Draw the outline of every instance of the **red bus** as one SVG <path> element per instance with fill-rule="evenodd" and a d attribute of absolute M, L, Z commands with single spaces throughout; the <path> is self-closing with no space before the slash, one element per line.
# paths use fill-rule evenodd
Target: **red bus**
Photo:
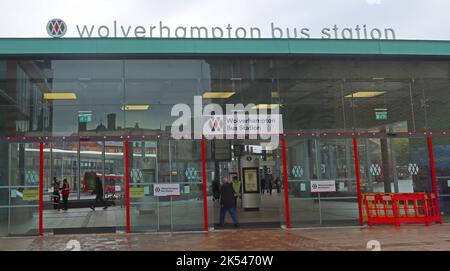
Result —
<path fill-rule="evenodd" d="M 105 199 L 117 199 L 121 198 L 124 194 L 124 188 L 125 190 L 124 181 L 124 175 L 116 175 L 110 174 L 104 175 L 99 173 L 93 172 L 85 172 L 83 179 L 83 192 L 92 192 L 95 187 L 95 179 L 97 175 L 103 182 L 103 191 Z"/>

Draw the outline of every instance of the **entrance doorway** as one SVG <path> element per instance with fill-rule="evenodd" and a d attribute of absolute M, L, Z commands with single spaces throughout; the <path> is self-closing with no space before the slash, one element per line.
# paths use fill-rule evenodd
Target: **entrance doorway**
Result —
<path fill-rule="evenodd" d="M 289 194 L 289 202 L 291 223 L 293 227 L 341 226 L 358 225 L 359 220 L 357 179 L 355 175 L 355 163 L 352 136 L 344 136 L 322 135 L 314 133 L 289 135 L 285 138 L 286 144 L 286 157 Z M 330 184 L 329 189 L 314 189 L 314 185 L 318 185 L 324 182 Z"/>
<path fill-rule="evenodd" d="M 220 189 L 223 183 L 225 177 L 232 183 L 233 189 L 238 196 L 236 198 L 236 211 L 239 223 L 239 227 L 249 228 L 268 227 L 281 227 L 283 216 L 283 204 L 284 194 L 282 184 L 283 180 L 282 169 L 281 146 L 276 149 L 267 148 L 257 140 L 217 140 L 208 141 L 209 151 L 207 148 L 207 178 L 208 184 L 211 189 L 211 194 L 208 205 L 210 216 L 211 226 L 215 228 L 222 228 L 220 224 Z M 225 223 L 224 228 L 229 228 L 234 226 L 228 212 L 225 217 Z"/>
<path fill-rule="evenodd" d="M 43 205 L 43 227 L 46 232 L 61 233 L 79 233 L 112 232 L 125 229 L 125 155 L 123 141 L 108 139 L 78 139 L 76 140 L 62 140 L 45 143 L 43 150 L 44 154 Z M 69 184 L 70 192 L 66 209 L 62 198 L 64 181 Z"/>
<path fill-rule="evenodd" d="M 173 140 L 168 137 L 158 137 L 143 139 L 134 138 L 129 140 L 130 182 L 130 216 L 131 232 L 164 232 L 187 231 L 200 231 L 204 229 L 204 207 L 202 183 L 202 169 L 201 140 Z M 154 189 L 156 185 L 173 185 L 178 188 L 179 195 L 167 196 L 157 196 Z"/>

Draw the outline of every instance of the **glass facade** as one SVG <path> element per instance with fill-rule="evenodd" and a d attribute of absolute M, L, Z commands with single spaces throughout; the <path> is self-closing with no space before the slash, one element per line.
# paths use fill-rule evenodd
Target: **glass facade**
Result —
<path fill-rule="evenodd" d="M 173 105 L 178 103 L 193 104 L 193 96 L 208 92 L 232 91 L 236 93 L 227 99 L 213 100 L 220 104 L 229 103 L 280 104 L 284 119 L 284 131 L 351 131 L 355 130 L 404 131 L 443 130 L 447 128 L 442 105 L 446 104 L 448 81 L 448 61 L 431 59 L 411 59 L 329 58 L 291 58 L 287 59 L 247 58 L 235 59 L 138 59 L 116 60 L 65 60 L 61 59 L 31 60 L 0 60 L 0 87 L 2 91 L 1 107 L 3 120 L 2 136 L 42 135 L 53 136 L 66 136 L 85 133 L 108 134 L 125 134 L 138 131 L 148 133 L 166 131 L 175 118 L 170 113 Z M 75 99 L 43 100 L 43 93 L 74 93 Z M 123 110 L 123 105 L 146 104 L 150 110 Z M 387 120 L 377 119 L 375 112 L 384 109 L 387 113 Z M 86 122 L 79 121 L 84 112 L 92 117 Z M 371 96 L 363 98 L 358 96 L 361 92 L 371 92 Z M 211 101 L 204 99 L 205 104 Z"/>
<path fill-rule="evenodd" d="M 285 133 L 288 194 L 292 227 L 303 227 L 321 225 L 358 225 L 358 208 L 355 170 L 360 170 L 362 192 L 420 192 L 432 190 L 426 138 L 412 136 L 422 131 L 450 131 L 448 116 L 450 97 L 450 60 L 420 57 L 260 57 L 243 55 L 238 57 L 121 58 L 3 58 L 0 63 L 0 234 L 37 234 L 38 201 L 32 196 L 39 187 L 39 137 L 44 137 L 44 228 L 86 227 L 125 227 L 126 219 L 124 211 L 120 209 L 125 203 L 125 160 L 124 141 L 128 135 L 136 136 L 129 140 L 130 180 L 130 218 L 132 231 L 166 231 L 203 230 L 204 209 L 201 139 L 176 140 L 171 137 L 171 125 L 178 117 L 171 112 L 174 104 L 183 103 L 194 112 L 194 96 L 204 96 L 206 92 L 231 93 L 229 97 L 202 98 L 203 105 L 217 103 L 225 109 L 226 104 L 253 104 L 279 108 Z M 213 200 L 212 182 L 240 160 L 234 151 L 235 145 L 243 145 L 245 154 L 264 162 L 259 164 L 261 177 L 283 179 L 281 145 L 278 150 L 255 152 L 252 148 L 259 149 L 261 140 L 229 140 L 231 156 L 225 160 L 214 155 L 218 143 L 206 139 L 206 169 L 209 223 L 213 225 L 218 223 L 217 205 Z M 57 213 L 52 213 L 52 180 L 66 178 L 70 184 L 71 194 L 69 200 L 81 204 L 92 199 L 89 174 L 98 174 L 102 179 L 106 197 L 109 192 L 115 204 L 112 219 L 108 216 L 87 220 L 88 212 L 75 213 L 61 222 Z M 443 216 L 450 215 L 448 158 L 450 154 L 448 137 L 434 137 L 434 149 L 441 208 Z M 284 194 L 280 193 L 277 198 L 261 205 L 260 212 L 267 214 L 247 219 L 249 223 L 261 221 L 278 225 L 286 224 Z M 352 136 L 344 136 L 348 132 L 369 132 L 391 134 L 410 132 L 412 137 L 375 137 L 358 138 L 360 169 L 355 169 Z M 178 183 L 182 193 L 179 197 L 161 198 L 153 196 L 153 186 L 157 183 Z M 336 180 L 337 192 L 330 194 L 310 193 L 310 180 Z M 318 132 L 337 135 L 324 138 L 317 137 Z M 370 171 L 378 166 L 381 173 L 375 175 Z M 410 165 L 419 170 L 410 171 Z"/>

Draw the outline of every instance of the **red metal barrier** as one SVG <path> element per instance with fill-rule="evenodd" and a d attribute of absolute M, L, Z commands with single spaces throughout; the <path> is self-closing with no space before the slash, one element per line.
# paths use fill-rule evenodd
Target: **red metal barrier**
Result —
<path fill-rule="evenodd" d="M 384 193 L 380 194 L 362 194 L 365 213 L 365 217 L 368 225 L 379 224 L 393 224 L 400 227 L 400 223 L 424 223 L 428 226 L 430 223 L 435 222 L 439 223 L 440 219 L 440 214 L 438 210 L 438 203 L 434 193 Z"/>

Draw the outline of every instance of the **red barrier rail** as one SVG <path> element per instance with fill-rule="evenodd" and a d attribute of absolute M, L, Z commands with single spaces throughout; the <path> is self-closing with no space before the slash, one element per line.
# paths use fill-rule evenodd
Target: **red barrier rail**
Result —
<path fill-rule="evenodd" d="M 399 227 L 401 223 L 424 223 L 428 226 L 432 222 L 440 223 L 440 216 L 437 199 L 433 193 L 383 193 L 381 194 L 363 194 L 362 196 L 365 213 L 364 217 L 368 225 L 379 224 L 393 224 Z"/>

